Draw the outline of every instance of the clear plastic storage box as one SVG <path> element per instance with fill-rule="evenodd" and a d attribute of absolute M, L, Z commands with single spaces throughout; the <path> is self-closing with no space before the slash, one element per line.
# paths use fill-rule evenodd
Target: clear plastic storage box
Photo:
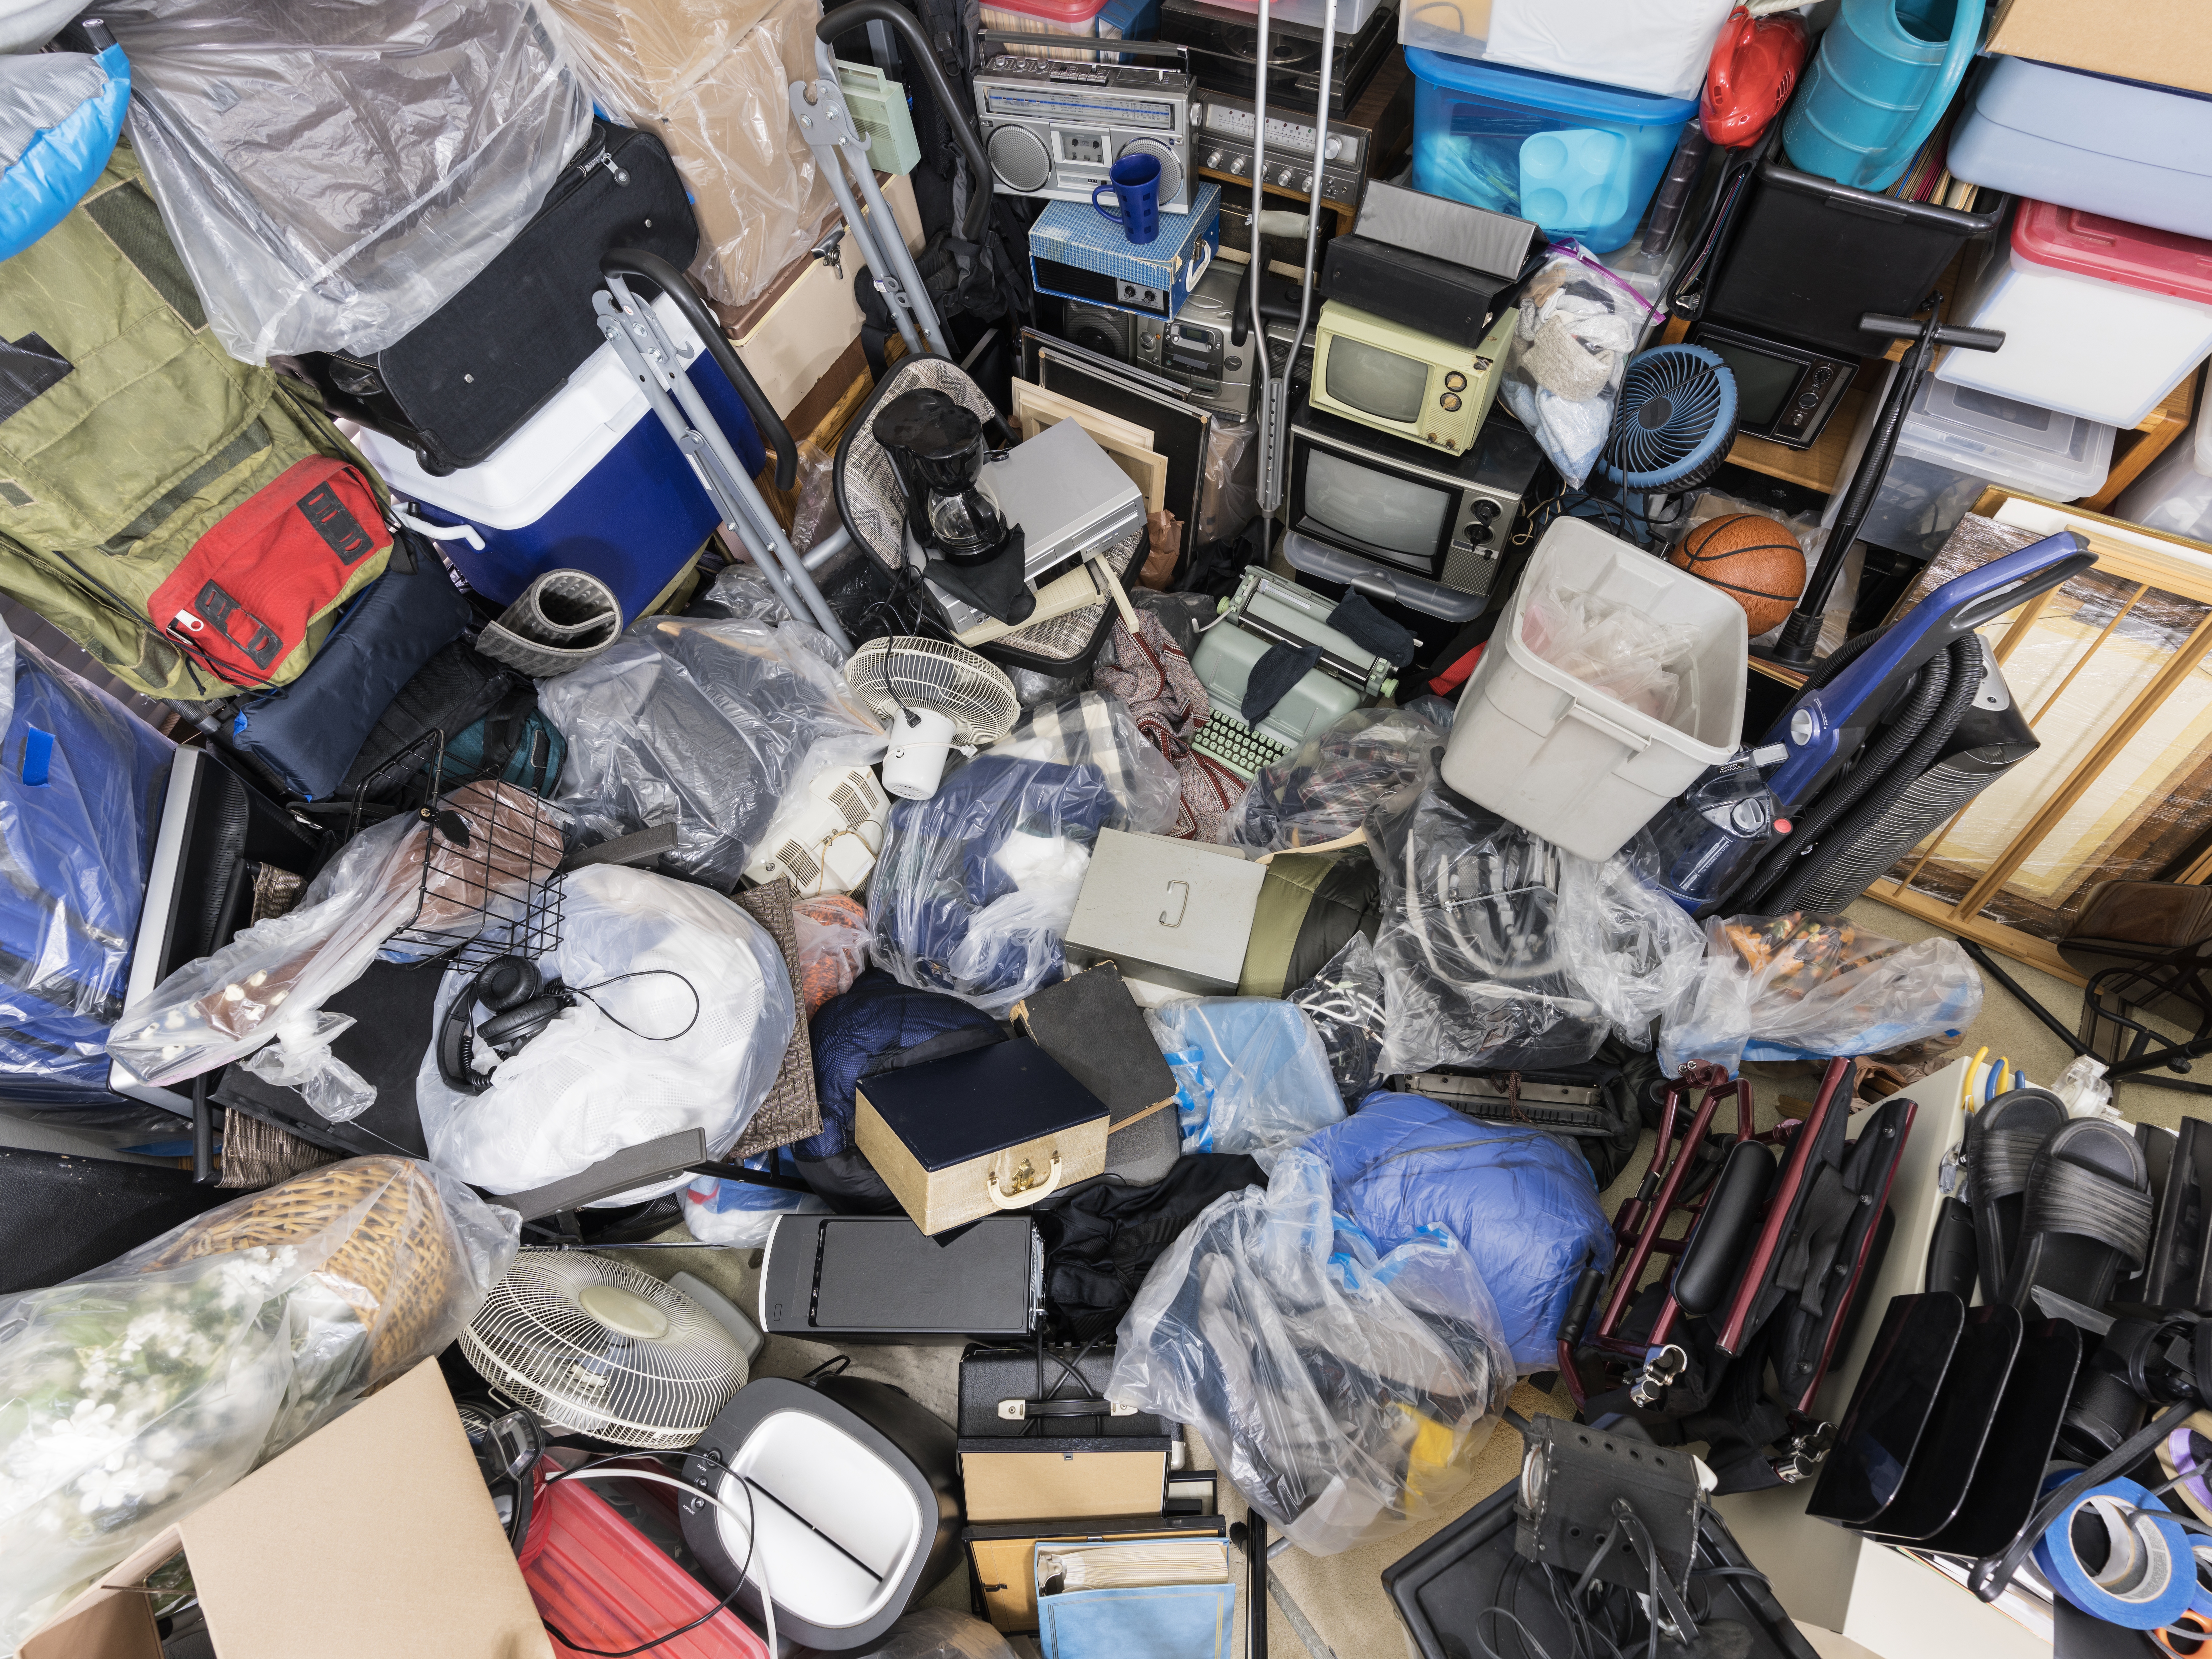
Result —
<path fill-rule="evenodd" d="M 2201 388 L 2192 442 L 2175 442 L 2121 495 L 2113 509 L 2113 516 L 2150 528 L 2212 543 L 2212 417 Z"/>
<path fill-rule="evenodd" d="M 1414 189 L 1534 221 L 1554 240 L 1571 236 L 1593 253 L 1606 253 L 1627 243 L 1668 165 L 1685 124 L 1697 115 L 1696 100 L 1667 97 L 1456 58 L 1415 47 L 1405 53 L 1416 82 L 1413 182 Z"/>
<path fill-rule="evenodd" d="M 1066 60 L 1096 61 L 1101 54 L 1093 50 L 1048 44 L 1042 37 L 1061 35 L 1088 40 L 1151 39 L 1157 24 L 1158 0 L 1003 0 L 980 7 L 981 27 L 988 31 L 1041 36 L 1036 47 L 993 47 L 994 51 L 1024 51 L 1034 56 Z"/>
<path fill-rule="evenodd" d="M 1735 0 L 1401 0 L 1399 40 L 1413 47 L 1674 98 L 1694 100 L 1699 95 L 1714 46 Z"/>
<path fill-rule="evenodd" d="M 2212 349 L 2212 242 L 2035 200 L 2018 203 L 2008 234 L 2000 239 L 1953 317 L 1955 322 L 2005 331 L 2007 343 L 1995 353 L 1950 350 L 1936 371 L 1938 379 L 2122 428 L 2135 428 Z"/>

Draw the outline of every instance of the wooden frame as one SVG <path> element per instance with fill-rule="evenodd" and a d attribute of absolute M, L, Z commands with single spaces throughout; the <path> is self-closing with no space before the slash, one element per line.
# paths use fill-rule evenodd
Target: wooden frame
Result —
<path fill-rule="evenodd" d="M 1012 383 L 1015 422 L 1020 441 L 1025 442 L 1061 419 L 1073 418 L 1140 490 L 1148 514 L 1164 510 L 1168 467 L 1167 459 L 1152 448 L 1153 433 L 1030 383 L 1018 379 Z"/>

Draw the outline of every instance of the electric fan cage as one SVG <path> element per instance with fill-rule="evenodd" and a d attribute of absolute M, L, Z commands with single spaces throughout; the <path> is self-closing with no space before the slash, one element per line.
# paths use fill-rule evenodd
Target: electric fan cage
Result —
<path fill-rule="evenodd" d="M 730 1335 L 690 1298 L 624 1263 L 579 1253 L 525 1250 L 493 1290 L 460 1339 L 464 1355 L 500 1395 L 532 1411 L 550 1426 L 645 1450 L 680 1450 L 691 1446 L 749 1376 L 746 1358 Z M 611 1286 L 649 1302 L 669 1322 L 659 1337 L 630 1337 L 586 1312 L 578 1298 L 594 1285 Z"/>
<path fill-rule="evenodd" d="M 844 668 L 848 685 L 878 717 L 896 718 L 902 708 L 934 711 L 954 721 L 953 742 L 969 744 L 989 744 L 1006 735 L 1020 715 L 1020 708 L 1011 680 L 1004 672 L 978 654 L 958 645 L 922 636 L 889 636 L 867 641 L 857 648 Z"/>
<path fill-rule="evenodd" d="M 1599 465 L 1605 479 L 1632 491 L 1680 495 L 1705 483 L 1726 461 L 1735 431 L 1738 397 L 1734 377 L 1721 357 L 1705 347 L 1671 343 L 1638 355 L 1630 361 Z M 1639 427 L 1636 417 L 1656 397 L 1667 398 L 1671 410 L 1664 422 L 1652 428 Z"/>

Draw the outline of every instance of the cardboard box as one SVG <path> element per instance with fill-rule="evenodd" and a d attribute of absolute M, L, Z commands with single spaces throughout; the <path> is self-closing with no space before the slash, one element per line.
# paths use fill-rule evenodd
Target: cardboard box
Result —
<path fill-rule="evenodd" d="M 2212 95 L 2212 18 L 2203 0 L 2002 0 L 1986 48 L 1993 52 Z"/>
<path fill-rule="evenodd" d="M 435 1361 L 428 1360 L 190 1514 L 81 1595 L 22 1645 L 21 1659 L 162 1659 L 148 1602 L 136 1587 L 181 1547 L 188 1559 L 213 1643 L 222 1659 L 301 1659 L 302 1655 L 437 1655 L 441 1659 L 552 1659 L 552 1651 Z"/>

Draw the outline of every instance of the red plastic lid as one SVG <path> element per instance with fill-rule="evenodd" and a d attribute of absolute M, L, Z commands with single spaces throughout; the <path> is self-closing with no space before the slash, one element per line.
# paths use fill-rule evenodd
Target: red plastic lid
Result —
<path fill-rule="evenodd" d="M 987 13 L 994 10 L 1010 11 L 1048 21 L 1056 30 L 1093 34 L 1092 21 L 1108 0 L 990 0 L 984 9 Z M 985 27 L 994 27 L 986 16 Z M 994 50 L 1012 51 L 1010 47 L 1000 47 Z"/>
<path fill-rule="evenodd" d="M 2022 200 L 2011 233 L 2014 249 L 2019 255 L 2037 264 L 2212 307 L 2212 242 L 2038 201 Z"/>

